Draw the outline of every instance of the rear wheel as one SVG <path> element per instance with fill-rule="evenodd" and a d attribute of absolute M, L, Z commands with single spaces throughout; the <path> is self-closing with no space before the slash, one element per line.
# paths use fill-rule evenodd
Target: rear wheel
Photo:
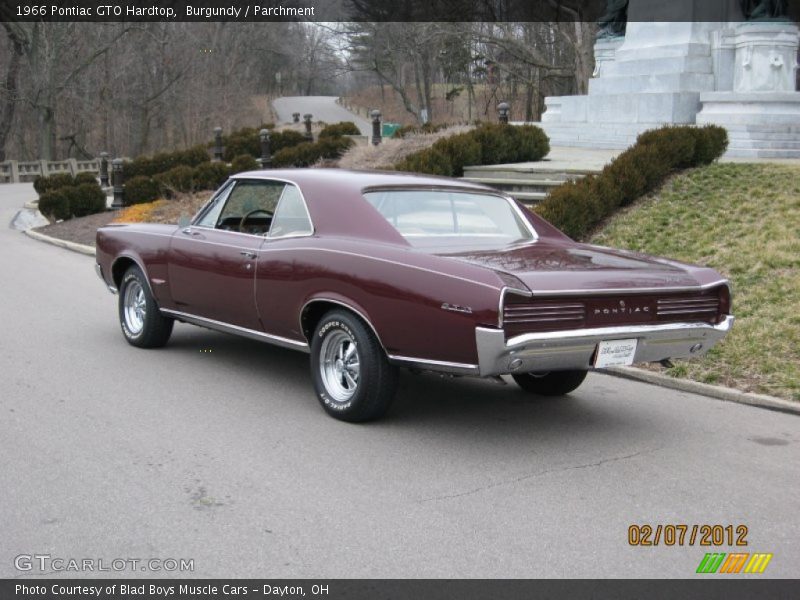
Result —
<path fill-rule="evenodd" d="M 367 421 L 379 418 L 386 413 L 396 392 L 397 382 L 397 368 L 389 364 L 381 346 L 373 333 L 358 317 L 344 310 L 335 310 L 326 314 L 317 325 L 311 344 L 311 364 L 312 376 L 318 399 L 327 413 L 337 419 L 353 422 Z"/>
<path fill-rule="evenodd" d="M 163 347 L 169 339 L 175 320 L 162 316 L 156 302 L 150 291 L 145 275 L 138 266 L 131 266 L 124 275 L 120 285 L 118 306 L 121 329 L 126 340 L 131 344 L 138 347 L 148 348 Z"/>
<path fill-rule="evenodd" d="M 524 391 L 534 394 L 544 396 L 558 396 L 570 393 L 576 389 L 582 384 L 586 377 L 588 371 L 582 370 L 571 370 L 569 371 L 557 371 L 538 374 L 534 373 L 517 374 L 511 375 L 516 382 Z"/>

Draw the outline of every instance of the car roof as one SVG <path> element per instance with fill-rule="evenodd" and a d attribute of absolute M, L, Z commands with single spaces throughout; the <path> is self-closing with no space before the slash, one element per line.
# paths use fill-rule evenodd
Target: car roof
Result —
<path fill-rule="evenodd" d="M 366 201 L 362 193 L 369 188 L 437 188 L 478 192 L 502 195 L 497 190 L 478 184 L 457 179 L 390 171 L 363 171 L 329 168 L 299 168 L 295 169 L 271 169 L 245 172 L 232 175 L 233 180 L 272 179 L 296 184 L 303 195 L 316 232 L 320 234 L 374 240 L 405 246 L 409 244 L 388 221 Z"/>
<path fill-rule="evenodd" d="M 238 173 L 232 176 L 233 179 L 273 179 L 284 180 L 297 184 L 304 193 L 319 187 L 329 190 L 331 185 L 342 191 L 346 190 L 360 194 L 365 188 L 402 186 L 415 187 L 438 187 L 461 188 L 478 191 L 498 191 L 483 185 L 453 178 L 392 171 L 374 171 L 331 168 L 295 168 L 293 169 L 268 169 Z"/>

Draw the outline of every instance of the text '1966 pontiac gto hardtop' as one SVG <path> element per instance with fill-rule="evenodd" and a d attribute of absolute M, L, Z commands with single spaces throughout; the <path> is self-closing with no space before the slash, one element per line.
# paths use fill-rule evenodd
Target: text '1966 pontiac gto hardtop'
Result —
<path fill-rule="evenodd" d="M 159 347 L 168 342 L 175 320 L 253 338 L 311 354 L 311 375 L 317 395 L 326 412 L 342 420 L 363 421 L 383 416 L 395 393 L 398 367 L 482 377 L 509 375 L 527 392 L 548 396 L 570 393 L 582 383 L 589 369 L 701 355 L 725 336 L 732 324 L 730 284 L 714 270 L 624 251 L 576 243 L 505 194 L 483 186 L 452 179 L 404 174 L 323 169 L 249 171 L 231 177 L 187 225 L 121 224 L 99 228 L 97 235 L 97 272 L 111 291 L 119 294 L 119 318 L 124 338 L 135 347 Z"/>

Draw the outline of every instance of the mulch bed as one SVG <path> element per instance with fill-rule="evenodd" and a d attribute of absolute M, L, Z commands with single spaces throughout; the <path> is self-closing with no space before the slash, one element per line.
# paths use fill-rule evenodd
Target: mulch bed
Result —
<path fill-rule="evenodd" d="M 68 220 L 59 223 L 55 223 L 34 229 L 34 231 L 59 239 L 86 245 L 94 247 L 96 234 L 97 229 L 108 224 L 118 216 L 119 211 L 115 210 Z"/>

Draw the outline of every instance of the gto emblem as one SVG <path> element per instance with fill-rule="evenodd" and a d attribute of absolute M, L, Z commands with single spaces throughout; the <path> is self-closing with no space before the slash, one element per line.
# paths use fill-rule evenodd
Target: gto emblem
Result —
<path fill-rule="evenodd" d="M 636 306 L 628 307 L 624 300 L 619 300 L 619 304 L 618 307 L 610 308 L 594 308 L 594 315 L 628 315 L 646 313 L 650 313 L 650 307 L 646 306 Z"/>
<path fill-rule="evenodd" d="M 447 303 L 443 303 L 440 307 L 444 310 L 468 314 L 472 314 L 472 308 L 467 306 L 463 306 Z"/>

